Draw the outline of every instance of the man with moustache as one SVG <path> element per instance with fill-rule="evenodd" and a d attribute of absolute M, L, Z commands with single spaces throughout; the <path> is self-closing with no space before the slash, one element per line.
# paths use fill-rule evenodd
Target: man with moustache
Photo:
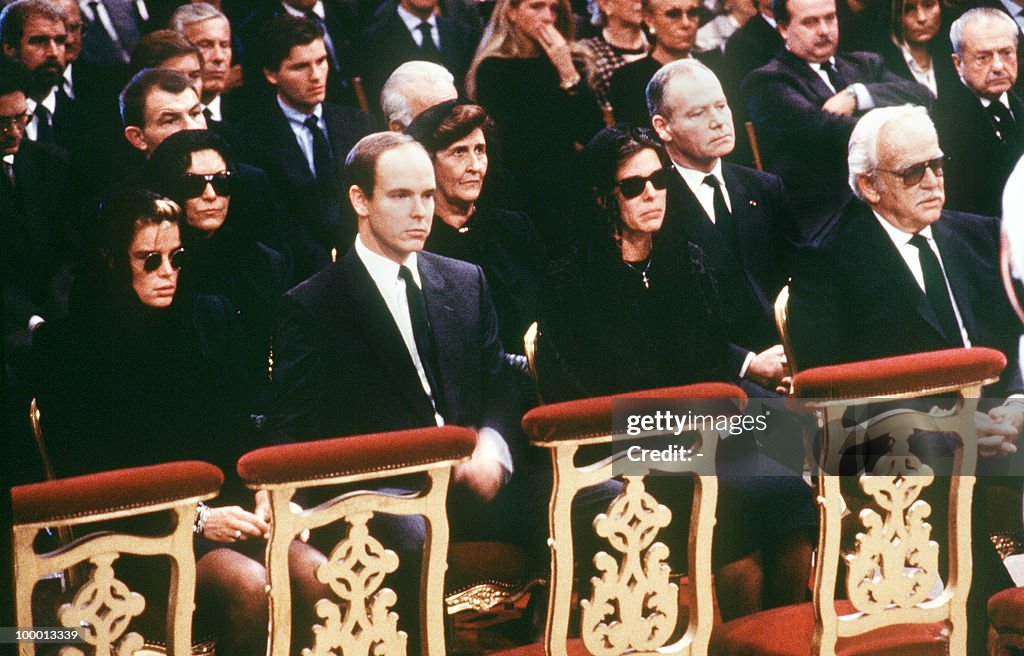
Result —
<path fill-rule="evenodd" d="M 828 240 L 802 253 L 791 283 L 789 322 L 793 350 L 801 369 L 959 347 L 984 346 L 1003 351 L 1009 364 L 998 381 L 982 390 L 990 411 L 978 419 L 980 455 L 974 519 L 974 577 L 969 603 L 969 654 L 985 653 L 985 602 L 997 589 L 1012 584 L 986 537 L 994 530 L 1007 530 L 1005 515 L 1009 515 L 1009 530 L 1020 530 L 1020 476 L 1007 477 L 1005 473 L 1021 471 L 1015 441 L 1024 422 L 1024 406 L 1020 394 L 1024 390 L 1018 356 L 1020 325 L 1004 293 L 999 270 L 1000 229 L 996 219 L 944 210 L 945 181 L 949 178 L 934 127 L 924 108 L 903 106 L 872 110 L 857 123 L 849 143 L 849 185 L 856 199 L 849 201 Z M 1008 507 L 992 502 L 1000 497 L 1014 499 Z M 931 523 L 941 531 L 941 518 Z M 934 440 L 921 445 L 935 448 Z"/>
<path fill-rule="evenodd" d="M 332 261 L 332 251 L 342 253 L 357 230 L 354 221 L 343 210 L 343 193 L 337 179 L 344 157 L 360 138 L 372 131 L 372 121 L 368 115 L 354 108 L 325 102 L 329 67 L 323 30 L 310 19 L 281 15 L 267 21 L 262 41 L 263 71 L 267 81 L 276 91 L 276 97 L 261 111 L 253 112 L 237 125 L 245 161 L 266 171 L 277 194 L 289 212 L 288 232 L 296 282 L 314 274 Z"/>
<path fill-rule="evenodd" d="M 765 168 L 781 177 L 791 198 L 803 239 L 813 240 L 821 237 L 833 223 L 834 216 L 850 195 L 845 183 L 847 142 L 858 117 L 871 108 L 910 103 L 926 105 L 932 98 L 926 87 L 900 78 L 883 67 L 882 57 L 873 53 L 837 53 L 839 37 L 835 0 L 773 0 L 773 13 L 786 46 L 769 63 L 747 75 L 741 90 L 755 128 Z"/>
<path fill-rule="evenodd" d="M 788 370 L 773 316 L 774 300 L 787 281 L 790 245 L 786 237 L 786 226 L 791 222 L 781 181 L 778 177 L 722 161 L 733 149 L 735 142 L 731 112 L 720 83 L 712 71 L 698 61 L 690 59 L 668 63 L 653 76 L 647 91 L 652 126 L 665 146 L 677 173 L 670 184 L 665 230 L 702 246 L 703 266 L 708 268 L 719 292 L 724 323 L 728 327 L 732 364 L 740 379 L 772 392 L 784 385 Z M 749 392 L 762 397 L 761 389 L 747 387 Z"/>
<path fill-rule="evenodd" d="M 953 61 L 962 83 L 954 86 L 937 101 L 933 113 L 941 145 L 948 158 L 947 205 L 951 209 L 999 217 L 1002 191 L 1007 179 L 1024 151 L 1024 103 L 1014 88 L 1018 77 L 1018 42 L 1017 27 L 1013 20 L 1001 10 L 992 8 L 976 8 L 965 13 L 951 26 L 950 35 L 954 50 Z"/>
<path fill-rule="evenodd" d="M 66 60 L 66 44 L 68 33 L 64 15 L 60 9 L 46 0 L 18 0 L 6 7 L 0 15 L 0 37 L 4 55 L 21 64 L 29 72 L 29 81 L 26 90 L 28 110 L 32 117 L 26 128 L 26 137 L 34 141 L 67 147 L 72 139 L 71 115 L 73 111 L 72 101 L 61 86 Z"/>

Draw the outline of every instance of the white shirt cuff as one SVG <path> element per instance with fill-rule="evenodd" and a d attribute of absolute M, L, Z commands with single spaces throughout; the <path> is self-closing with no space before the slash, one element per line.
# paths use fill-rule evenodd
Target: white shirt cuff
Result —
<path fill-rule="evenodd" d="M 739 372 L 739 378 L 745 378 L 747 372 L 753 360 L 757 356 L 752 351 L 747 354 Z"/>
<path fill-rule="evenodd" d="M 847 88 L 852 91 L 856 98 L 858 111 L 866 111 L 875 108 L 875 103 L 870 93 L 863 83 L 855 83 L 848 86 Z"/>
<path fill-rule="evenodd" d="M 477 433 L 478 442 L 477 447 L 481 458 L 496 461 L 505 469 L 504 483 L 508 481 L 514 471 L 514 467 L 510 450 L 504 438 L 494 429 L 490 427 L 481 427 Z"/>

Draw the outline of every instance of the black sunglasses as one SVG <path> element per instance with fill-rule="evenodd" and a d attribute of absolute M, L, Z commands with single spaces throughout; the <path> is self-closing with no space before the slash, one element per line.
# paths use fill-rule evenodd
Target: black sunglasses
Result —
<path fill-rule="evenodd" d="M 179 177 L 175 184 L 177 197 L 187 199 L 199 197 L 204 193 L 207 184 L 211 184 L 215 193 L 220 196 L 230 196 L 232 191 L 232 174 L 230 170 L 221 173 L 201 175 L 193 174 L 185 174 Z"/>
<path fill-rule="evenodd" d="M 143 270 L 148 273 L 154 273 L 161 265 L 165 256 L 160 252 L 154 251 L 146 254 L 142 261 Z M 176 271 L 181 269 L 185 261 L 186 256 L 184 247 L 180 247 L 168 254 L 167 258 L 172 268 Z"/>
<path fill-rule="evenodd" d="M 641 195 L 644 191 L 649 181 L 655 189 L 660 190 L 666 189 L 670 181 L 672 173 L 672 169 L 664 167 L 645 177 L 641 176 L 632 176 L 616 181 L 616 185 L 625 199 L 631 199 Z"/>
<path fill-rule="evenodd" d="M 944 156 L 940 156 L 930 160 L 912 165 L 901 171 L 891 171 L 883 169 L 877 169 L 897 176 L 903 180 L 904 185 L 909 187 L 919 184 L 923 179 L 927 169 L 931 169 L 936 177 L 943 177 Z"/>
<path fill-rule="evenodd" d="M 701 10 L 699 7 L 695 7 L 684 11 L 680 8 L 676 8 L 670 9 L 664 12 L 664 17 L 674 20 L 680 20 L 684 15 L 691 20 L 699 20 L 701 16 Z"/>

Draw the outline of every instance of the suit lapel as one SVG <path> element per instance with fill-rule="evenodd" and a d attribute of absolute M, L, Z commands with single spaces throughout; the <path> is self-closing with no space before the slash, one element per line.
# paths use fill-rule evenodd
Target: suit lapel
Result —
<path fill-rule="evenodd" d="M 307 160 L 298 144 L 295 134 L 287 118 L 277 105 L 277 101 L 273 99 L 272 119 L 266 123 L 268 133 L 265 142 L 268 146 L 272 159 L 277 162 L 294 187 L 300 188 L 307 185 L 315 184 L 315 180 L 311 171 Z"/>
<path fill-rule="evenodd" d="M 794 55 L 789 51 L 784 49 L 782 53 L 791 70 L 801 79 L 811 92 L 811 94 L 818 99 L 823 101 L 834 95 L 834 94 L 825 83 L 815 70 L 813 70 L 807 62 Z"/>
<path fill-rule="evenodd" d="M 433 410 L 424 392 L 414 364 L 396 323 L 372 278 L 353 248 L 341 262 L 349 281 L 348 292 L 356 308 L 355 315 L 368 345 L 382 365 L 382 369 L 413 408 L 418 408 L 433 424 Z"/>
<path fill-rule="evenodd" d="M 458 372 L 454 369 L 464 355 L 458 347 L 461 343 L 460 323 L 456 314 L 455 306 L 450 300 L 454 290 L 437 266 L 436 262 L 420 253 L 417 260 L 428 318 L 434 336 L 439 372 L 445 396 L 444 405 L 449 411 L 461 407 L 459 396 L 459 388 L 466 382 L 458 380 Z"/>
<path fill-rule="evenodd" d="M 948 229 L 943 216 L 940 220 L 932 224 L 932 232 L 940 253 L 947 280 L 951 289 L 956 307 L 969 337 L 977 334 L 974 325 L 974 316 L 969 302 L 972 297 L 970 279 L 970 274 L 972 270 L 970 253 L 965 250 L 962 243 L 953 232 Z"/>
<path fill-rule="evenodd" d="M 756 200 L 745 182 L 729 164 L 723 164 L 723 175 L 731 203 L 731 210 L 738 230 L 741 265 L 756 296 L 764 307 L 772 307 L 774 299 L 765 298 L 759 284 L 752 276 L 751 267 L 744 264 L 758 262 L 759 252 L 767 238 L 759 228 L 759 223 L 753 213 L 756 206 Z"/>

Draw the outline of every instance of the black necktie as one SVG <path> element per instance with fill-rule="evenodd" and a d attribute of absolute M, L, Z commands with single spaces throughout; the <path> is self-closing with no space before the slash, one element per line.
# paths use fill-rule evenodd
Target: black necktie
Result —
<path fill-rule="evenodd" d="M 1014 118 L 1008 108 L 1001 102 L 997 100 L 990 103 L 987 109 L 993 121 L 997 135 L 1002 141 L 1006 142 L 1011 140 L 1011 136 L 1014 130 L 1015 124 Z"/>
<path fill-rule="evenodd" d="M 420 49 L 424 56 L 435 60 L 440 54 L 432 36 L 432 26 L 427 22 L 423 20 L 417 28 L 422 36 Z"/>
<path fill-rule="evenodd" d="M 719 181 L 715 176 L 709 174 L 704 179 L 702 183 L 714 189 L 713 206 L 715 217 L 715 224 L 728 246 L 735 256 L 739 257 L 739 243 L 737 225 L 725 201 L 724 194 Z"/>
<path fill-rule="evenodd" d="M 37 124 L 36 141 L 40 143 L 45 143 L 55 145 L 56 141 L 54 129 L 51 120 L 52 115 L 48 109 L 41 104 L 37 104 L 35 109 L 34 114 L 37 119 Z"/>
<path fill-rule="evenodd" d="M 15 188 L 13 170 L 13 165 L 5 160 L 0 160 L 0 171 L 3 175 L 0 175 L 0 188 L 10 193 L 10 198 L 14 198 Z"/>
<path fill-rule="evenodd" d="M 405 282 L 405 291 L 417 350 L 426 376 L 431 389 L 434 406 L 437 413 L 444 417 L 445 413 L 442 408 L 443 393 L 438 375 L 439 369 L 432 331 L 430 327 L 422 292 L 416 284 L 409 267 L 402 265 L 399 270 L 399 277 Z"/>
<path fill-rule="evenodd" d="M 836 68 L 829 60 L 820 64 L 821 70 L 825 72 L 836 93 L 846 88 L 847 87 Z"/>
<path fill-rule="evenodd" d="M 208 129 L 212 127 L 214 123 L 214 120 L 212 112 L 208 107 L 203 107 L 202 112 L 206 121 Z"/>
<path fill-rule="evenodd" d="M 939 260 L 930 246 L 927 239 L 919 234 L 915 234 L 908 242 L 917 249 L 925 283 L 926 295 L 929 303 L 936 315 L 943 331 L 949 340 L 957 346 L 963 346 L 962 335 L 957 321 L 947 285 Z"/>
<path fill-rule="evenodd" d="M 325 191 L 331 191 L 335 188 L 334 161 L 331 149 L 323 130 L 319 127 L 318 118 L 314 115 L 310 115 L 303 123 L 311 134 L 313 141 L 313 161 L 316 180 L 321 189 Z"/>

